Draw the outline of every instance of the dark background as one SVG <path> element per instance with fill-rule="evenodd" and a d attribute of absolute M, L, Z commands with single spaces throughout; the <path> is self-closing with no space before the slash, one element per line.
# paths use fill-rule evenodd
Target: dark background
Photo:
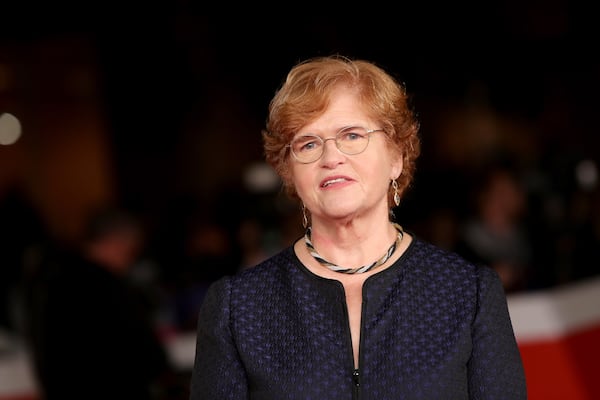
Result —
<path fill-rule="evenodd" d="M 85 61 L 95 72 L 95 97 L 109 148 L 112 200 L 140 213 L 156 233 L 156 242 L 171 238 L 173 214 L 183 219 L 185 212 L 200 208 L 223 216 L 231 226 L 253 209 L 255 198 L 248 198 L 244 175 L 250 166 L 262 161 L 260 134 L 269 101 L 291 66 L 306 57 L 336 53 L 373 60 L 406 84 L 422 124 L 423 151 L 413 188 L 399 211 L 406 224 L 432 237 L 425 226 L 438 207 L 453 208 L 460 219 L 467 211 L 466 195 L 473 173 L 492 152 L 507 154 L 528 180 L 531 197 L 540 205 L 538 219 L 550 218 L 542 210 L 558 198 L 565 215 L 578 185 L 574 171 L 582 160 L 597 162 L 599 149 L 595 115 L 600 84 L 600 66 L 596 54 L 598 29 L 592 9 L 577 2 L 558 0 L 546 2 L 497 1 L 482 3 L 409 2 L 386 5 L 373 3 L 339 8 L 329 4 L 294 4 L 271 7 L 186 1 L 53 3 L 13 2 L 3 5 L 0 42 L 7 51 L 3 58 L 28 71 L 48 67 L 46 80 L 52 81 L 52 72 L 79 63 L 76 54 L 54 58 L 56 43 L 78 43 L 77 49 L 85 48 Z M 492 145 L 469 124 L 472 109 L 482 110 L 488 124 L 496 124 Z M 35 102 L 37 94 L 25 74 L 17 86 L 16 97 Z"/>
<path fill-rule="evenodd" d="M 337 53 L 374 61 L 405 83 L 420 121 L 423 150 L 413 185 L 396 211 L 399 222 L 407 229 L 439 245 L 452 248 L 459 225 L 473 214 L 469 196 L 478 173 L 496 156 L 509 161 L 519 173 L 528 201 L 525 223 L 535 252 L 525 290 L 545 289 L 599 274 L 600 198 L 597 179 L 600 148 L 597 121 L 600 86 L 597 15 L 584 3 L 562 0 L 527 2 L 512 0 L 470 3 L 430 2 L 342 4 L 281 3 L 263 7 L 259 4 L 210 3 L 194 1 L 114 2 L 5 2 L 0 9 L 0 113 L 10 112 L 22 119 L 23 137 L 13 146 L 0 146 L 0 217 L 2 325 L 11 324 L 12 292 L 21 285 L 27 250 L 48 236 L 53 243 L 76 247 L 83 234 L 90 209 L 115 204 L 140 217 L 147 234 L 147 254 L 159 267 L 158 279 L 150 283 L 167 294 L 165 308 L 185 301 L 192 319 L 200 297 L 187 298 L 188 290 L 200 281 L 196 261 L 186 251 L 196 227 L 222 227 L 227 236 L 227 259 L 206 258 L 213 268 L 210 280 L 279 249 L 302 233 L 297 204 L 287 203 L 277 185 L 258 188 L 248 183 L 248 174 L 264 164 L 260 136 L 270 100 L 292 65 L 308 57 Z M 173 328 L 191 331 L 195 321 L 175 321 Z M 213 243 L 209 233 L 195 238 L 203 244 Z M 581 180 L 581 165 L 594 180 Z M 248 255 L 245 239 L 257 239 Z"/>
<path fill-rule="evenodd" d="M 600 85 L 600 66 L 597 57 L 598 26 L 592 9 L 577 2 L 556 0 L 547 2 L 498 1 L 482 3 L 416 2 L 335 7 L 330 4 L 294 4 L 265 7 L 259 5 L 215 4 L 191 1 L 52 3 L 12 2 L 3 5 L 0 38 L 4 51 L 3 60 L 19 71 L 30 71 L 17 80 L 16 89 L 4 96 L 18 98 L 22 110 L 34 103 L 39 109 L 53 102 L 52 95 L 38 100 L 32 71 L 44 71 L 45 80 L 52 82 L 54 74 L 79 63 L 78 52 L 84 54 L 85 64 L 94 71 L 94 97 L 109 150 L 110 199 L 142 215 L 149 225 L 157 245 L 176 238 L 172 217 L 183 219 L 193 209 L 221 216 L 220 222 L 233 226 L 248 213 L 260 213 L 243 179 L 248 168 L 262 161 L 260 133 L 270 99 L 292 65 L 308 57 L 336 53 L 373 60 L 406 84 L 422 124 L 423 151 L 414 185 L 398 212 L 406 225 L 431 238 L 427 223 L 438 208 L 453 208 L 460 219 L 468 210 L 466 196 L 473 173 L 492 152 L 507 154 L 520 169 L 529 186 L 536 221 L 552 224 L 552 204 L 559 203 L 559 215 L 567 215 L 580 190 L 575 171 L 580 162 L 587 160 L 597 167 L 599 149 L 596 118 Z M 485 124 L 496 126 L 492 145 L 486 142 Z M 470 119 L 484 118 L 482 127 L 469 128 Z M 594 219 L 597 212 L 588 210 L 585 218 Z M 66 54 L 72 41 L 77 52 Z M 545 282 L 558 282 L 554 276 Z"/>
<path fill-rule="evenodd" d="M 569 1 L 527 2 L 506 0 L 481 3 L 413 2 L 389 4 L 367 3 L 358 6 L 304 3 L 264 7 L 259 4 L 209 4 L 197 1 L 117 2 L 11 2 L 3 5 L 0 41 L 14 55 L 27 48 L 47 46 L 43 56 L 25 58 L 25 68 L 50 66 L 57 70 L 50 43 L 80 41 L 88 51 L 87 60 L 96 71 L 96 95 L 110 150 L 111 170 L 116 200 L 141 214 L 157 227 L 157 242 L 166 237 L 171 213 L 198 207 L 228 216 L 230 225 L 242 217 L 246 206 L 244 172 L 262 159 L 260 136 L 269 101 L 291 66 L 304 58 L 335 53 L 374 60 L 406 84 L 422 124 L 423 151 L 413 188 L 400 211 L 407 224 L 416 227 L 427 222 L 431 213 L 442 205 L 463 213 L 470 175 L 492 151 L 485 147 L 484 134 L 460 134 L 467 129 L 470 109 L 480 106 L 498 127 L 493 152 L 505 152 L 530 180 L 530 190 L 538 199 L 556 196 L 566 204 L 577 187 L 575 168 L 583 159 L 597 162 L 599 149 L 595 116 L 600 86 L 600 64 L 596 56 L 598 30 L 593 11 L 582 3 Z"/>

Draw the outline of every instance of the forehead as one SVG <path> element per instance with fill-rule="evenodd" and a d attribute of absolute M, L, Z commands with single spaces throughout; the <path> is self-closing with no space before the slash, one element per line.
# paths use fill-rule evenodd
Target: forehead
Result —
<path fill-rule="evenodd" d="M 345 127 L 350 126 L 359 126 L 367 128 L 372 125 L 372 121 L 368 116 L 366 107 L 361 101 L 357 90 L 344 86 L 340 86 L 331 92 L 328 105 L 324 112 L 300 129 L 299 133 L 321 133 L 336 132 Z"/>

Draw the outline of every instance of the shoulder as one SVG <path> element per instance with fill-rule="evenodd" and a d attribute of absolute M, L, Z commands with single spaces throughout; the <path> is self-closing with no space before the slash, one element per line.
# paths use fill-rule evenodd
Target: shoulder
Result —
<path fill-rule="evenodd" d="M 299 267 L 299 263 L 291 247 L 285 249 L 254 266 L 243 270 L 234 275 L 225 276 L 211 284 L 205 297 L 203 306 L 205 313 L 227 314 L 227 320 L 243 320 L 257 313 L 267 313 L 283 309 L 298 301 L 298 296 L 306 295 L 305 288 L 312 287 L 314 283 L 307 274 Z"/>
<path fill-rule="evenodd" d="M 413 235 L 413 240 L 405 255 L 403 262 L 407 272 L 425 276 L 429 280 L 441 284 L 464 285 L 471 288 L 477 288 L 481 286 L 496 286 L 500 281 L 498 275 L 493 269 L 487 266 L 473 263 L 467 260 L 456 252 L 442 248 Z"/>
<path fill-rule="evenodd" d="M 472 273 L 476 272 L 478 266 L 470 262 L 455 252 L 440 247 L 432 243 L 426 241 L 413 234 L 413 239 L 405 254 L 406 262 L 417 268 L 424 268 L 438 270 L 449 270 L 453 272 L 465 272 Z"/>

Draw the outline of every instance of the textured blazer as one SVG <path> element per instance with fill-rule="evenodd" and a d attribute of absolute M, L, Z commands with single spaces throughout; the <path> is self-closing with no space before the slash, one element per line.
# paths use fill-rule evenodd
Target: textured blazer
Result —
<path fill-rule="evenodd" d="M 344 290 L 341 282 L 316 276 L 303 266 L 290 246 L 256 266 L 212 283 L 199 312 L 195 361 L 191 380 L 190 399 L 274 399 L 330 400 L 443 399 L 523 399 L 527 397 L 524 370 L 514 334 L 501 281 L 491 268 L 474 266 L 455 254 L 414 238 L 406 252 L 390 267 L 368 278 L 363 287 L 359 368 L 355 370 Z"/>

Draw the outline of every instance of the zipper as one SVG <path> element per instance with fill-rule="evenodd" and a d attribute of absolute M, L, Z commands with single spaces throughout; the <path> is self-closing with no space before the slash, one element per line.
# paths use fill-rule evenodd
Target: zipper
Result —
<path fill-rule="evenodd" d="M 355 399 L 359 399 L 360 397 L 360 374 L 359 369 L 354 369 L 353 372 L 352 376 L 353 382 L 353 391 L 352 398 Z"/>
<path fill-rule="evenodd" d="M 364 335 L 363 336 L 364 322 L 364 317 L 366 306 L 366 302 L 364 294 L 364 286 L 367 281 L 363 282 L 361 309 L 360 332 L 358 353 L 358 367 L 354 367 L 354 356 L 352 342 L 352 338 L 349 321 L 348 306 L 346 300 L 345 290 L 341 282 L 338 283 L 342 290 L 343 299 L 342 304 L 347 323 L 347 328 L 349 344 L 349 351 L 353 366 L 352 371 L 353 394 L 352 398 L 356 400 L 360 399 L 360 384 L 361 386 L 360 377 L 360 367 L 362 364 L 362 351 Z"/>
<path fill-rule="evenodd" d="M 337 283 L 341 289 L 342 295 L 342 299 L 341 303 L 343 312 L 345 316 L 346 322 L 346 328 L 348 344 L 349 353 L 349 357 L 351 361 L 352 368 L 350 369 L 352 376 L 351 375 L 352 383 L 352 399 L 359 399 L 360 376 L 359 369 L 355 367 L 354 362 L 354 355 L 352 342 L 352 338 L 349 319 L 348 306 L 346 301 L 346 297 L 345 290 L 342 283 L 338 281 Z M 362 319 L 361 321 L 361 326 L 362 324 Z M 362 325 L 361 327 L 361 332 L 362 330 Z M 360 347 L 359 352 L 360 354 Z"/>
<path fill-rule="evenodd" d="M 353 374 L 354 393 L 353 398 L 358 400 L 360 397 L 360 389 L 361 381 L 360 368 L 362 365 L 362 354 L 364 335 L 363 333 L 365 320 L 365 312 L 367 304 L 366 298 L 364 294 L 367 281 L 365 280 L 362 287 L 361 292 L 362 290 L 361 310 L 359 346 L 358 349 L 358 366 L 354 369 Z"/>

